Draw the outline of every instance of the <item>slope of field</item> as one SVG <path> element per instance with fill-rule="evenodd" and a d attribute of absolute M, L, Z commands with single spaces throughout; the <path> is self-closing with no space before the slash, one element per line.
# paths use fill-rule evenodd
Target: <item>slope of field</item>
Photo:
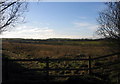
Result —
<path fill-rule="evenodd" d="M 53 58 L 82 58 L 88 58 L 88 56 L 91 56 L 92 58 L 100 56 L 107 55 L 112 53 L 110 47 L 107 46 L 104 41 L 98 40 L 63 40 L 41 40 L 17 39 L 3 39 L 2 47 L 3 53 L 2 52 L 3 57 L 6 57 L 10 59 L 27 59 L 40 58 L 44 58 L 48 57 Z M 88 66 L 87 67 L 88 62 L 83 61 L 81 62 L 60 62 L 56 63 L 52 62 L 50 63 L 50 67 L 55 68 L 87 68 Z M 45 68 L 46 64 L 45 63 L 35 62 L 17 62 L 17 66 L 19 63 L 21 67 L 29 68 Z M 49 72 L 52 74 L 70 74 L 68 75 L 77 74 L 85 74 L 88 72 L 86 71 L 55 71 L 53 72 Z M 117 59 L 117 57 L 115 58 L 112 57 L 108 59 L 98 60 L 93 62 L 92 65 L 92 66 L 96 66 L 107 63 L 113 61 Z M 103 74 L 105 70 L 103 69 L 105 68 L 102 68 L 97 71 L 103 71 L 99 74 Z M 39 74 L 43 74 L 41 73 L 36 73 Z M 13 68 L 14 69 L 15 69 L 14 65 Z M 106 69 L 108 69 L 107 66 Z M 10 66 L 11 68 L 11 65 Z"/>

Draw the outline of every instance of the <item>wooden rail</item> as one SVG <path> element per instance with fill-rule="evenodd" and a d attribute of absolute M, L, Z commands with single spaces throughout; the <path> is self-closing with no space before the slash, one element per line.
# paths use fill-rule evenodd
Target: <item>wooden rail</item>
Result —
<path fill-rule="evenodd" d="M 57 71 L 72 70 L 77 70 L 81 71 L 85 70 L 88 71 L 89 75 L 93 74 L 92 73 L 92 70 L 107 66 L 108 66 L 120 63 L 120 61 L 113 63 L 108 64 L 97 67 L 92 67 L 91 64 L 92 66 L 92 61 L 104 58 L 113 56 L 118 55 L 120 55 L 120 53 L 113 53 L 115 54 L 111 54 L 107 55 L 94 58 L 91 58 L 90 56 L 86 59 L 83 58 L 79 59 L 62 59 L 64 58 L 60 59 L 52 59 L 48 57 L 46 58 L 32 59 L 3 59 L 3 60 L 6 64 L 5 63 L 6 67 L 6 70 L 9 70 L 7 69 L 8 67 L 7 68 L 8 62 L 13 61 L 11 62 L 18 61 L 37 61 L 46 63 L 46 68 L 44 69 L 38 69 L 40 68 L 34 69 L 24 69 L 25 72 L 26 70 L 29 71 L 46 71 L 47 80 L 49 80 L 49 78 L 51 75 L 50 76 L 49 71 Z M 83 69 L 79 68 L 75 69 L 77 68 L 71 68 L 73 69 L 69 68 L 64 68 L 52 69 L 48 66 L 51 65 L 48 63 L 53 62 L 57 62 L 60 61 L 58 62 L 65 61 L 88 61 L 88 68 Z M 59 75 L 57 76 L 52 76 L 55 77 L 70 77 L 73 75 Z M 8 73 L 6 73 L 6 80 L 8 79 L 7 76 L 8 78 Z M 77 75 L 75 76 L 79 76 L 81 75 Z"/>

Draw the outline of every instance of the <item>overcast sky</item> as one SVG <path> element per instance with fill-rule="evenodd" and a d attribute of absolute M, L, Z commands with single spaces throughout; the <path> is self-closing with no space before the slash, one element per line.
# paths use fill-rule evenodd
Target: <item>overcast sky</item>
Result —
<path fill-rule="evenodd" d="M 34 2 L 29 2 L 29 10 L 26 14 L 25 12 L 26 22 L 27 23 L 17 25 L 17 26 L 9 31 L 4 32 L 2 35 L 3 38 L 30 38 L 39 39 L 56 38 L 96 38 L 95 33 L 96 30 L 98 25 L 96 20 L 98 16 L 99 11 L 103 10 L 105 7 L 104 3 L 102 2 L 38 2 L 40 3 Z"/>

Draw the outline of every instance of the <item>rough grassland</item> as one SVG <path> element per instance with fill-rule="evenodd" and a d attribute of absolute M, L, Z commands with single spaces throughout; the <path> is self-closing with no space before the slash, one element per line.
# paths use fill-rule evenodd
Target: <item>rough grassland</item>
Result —
<path fill-rule="evenodd" d="M 7 57 L 13 59 L 21 59 L 44 58 L 48 57 L 53 58 L 78 58 L 82 55 L 83 57 L 83 54 L 85 58 L 88 58 L 88 56 L 94 57 L 101 56 L 105 55 L 110 54 L 112 53 L 110 48 L 106 45 L 105 45 L 103 41 L 28 41 L 24 40 L 20 41 L 8 40 L 4 40 L 2 44 L 3 56 L 3 57 Z M 50 67 L 55 68 L 85 68 L 87 64 L 86 62 L 75 62 L 53 63 L 51 61 L 51 63 Z M 33 62 L 18 62 L 18 64 L 20 64 L 21 67 L 34 68 L 43 68 L 45 67 L 45 63 Z M 59 71 L 57 72 L 51 72 L 51 74 L 66 74 L 70 75 L 77 74 L 85 74 L 88 72 L 70 71 Z M 104 64 L 107 62 L 103 60 L 101 61 L 94 62 L 92 66 L 96 66 L 100 64 Z M 117 58 L 111 58 L 109 59 L 104 59 L 106 60 L 110 62 L 111 61 L 113 61 Z M 98 70 L 103 72 L 101 73 L 104 73 L 105 70 L 102 68 Z M 17 69 L 14 67 L 13 65 L 13 69 Z M 17 66 L 19 65 L 14 64 L 12 64 Z M 11 70 L 12 68 L 10 64 Z M 39 74 L 41 74 L 40 72 Z M 69 65 L 66 65 L 67 64 Z"/>

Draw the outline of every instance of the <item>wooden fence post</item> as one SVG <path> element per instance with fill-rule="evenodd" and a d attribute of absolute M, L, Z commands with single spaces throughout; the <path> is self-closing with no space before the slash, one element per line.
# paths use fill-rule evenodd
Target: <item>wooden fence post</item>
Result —
<path fill-rule="evenodd" d="M 8 60 L 9 59 L 5 58 L 1 61 L 3 61 L 2 72 L 3 70 L 2 78 L 3 82 L 6 82 L 8 79 Z"/>
<path fill-rule="evenodd" d="M 89 56 L 88 67 L 89 71 L 88 69 L 88 73 L 90 76 L 92 72 L 91 67 L 91 56 Z"/>
<path fill-rule="evenodd" d="M 117 78 L 117 84 L 119 84 L 120 80 L 120 74 L 119 76 L 120 73 L 118 71 L 117 74 L 118 75 Z"/>
<path fill-rule="evenodd" d="M 47 82 L 49 82 L 49 57 L 46 57 L 46 74 Z"/>

